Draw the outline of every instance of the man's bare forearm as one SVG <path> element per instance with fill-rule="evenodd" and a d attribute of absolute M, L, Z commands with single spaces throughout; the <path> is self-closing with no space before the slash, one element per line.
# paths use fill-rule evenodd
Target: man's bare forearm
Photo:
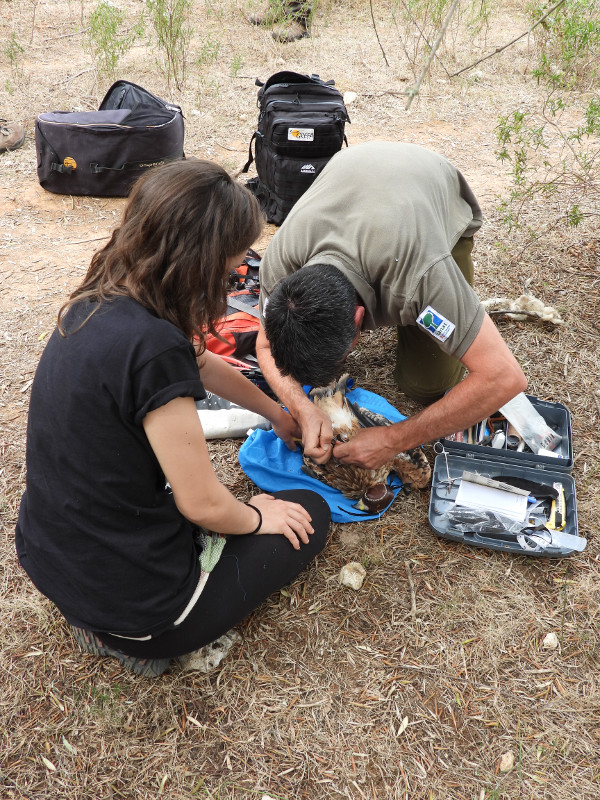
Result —
<path fill-rule="evenodd" d="M 469 372 L 466 378 L 439 400 L 406 420 L 387 428 L 374 428 L 361 431 L 348 443 L 335 445 L 334 456 L 344 463 L 355 463 L 368 468 L 376 468 L 398 453 L 466 428 L 488 416 L 521 391 L 525 390 L 527 383 L 521 368 L 504 343 L 491 320 L 486 316 L 476 339 L 462 359 Z"/>

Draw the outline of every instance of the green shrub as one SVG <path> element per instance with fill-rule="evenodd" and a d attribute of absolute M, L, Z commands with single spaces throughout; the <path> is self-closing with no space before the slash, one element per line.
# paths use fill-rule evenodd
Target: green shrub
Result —
<path fill-rule="evenodd" d="M 131 47 L 137 37 L 141 32 L 141 21 L 129 31 L 124 32 L 123 27 L 126 19 L 125 12 L 107 0 L 102 0 L 90 14 L 87 36 L 88 47 L 95 61 L 98 72 L 114 77 L 119 60 Z"/>
<path fill-rule="evenodd" d="M 503 202 L 504 219 L 510 227 L 520 225 L 522 217 L 535 208 L 535 201 L 544 200 L 554 203 L 555 217 L 551 225 L 561 222 L 572 227 L 582 224 L 587 218 L 598 215 L 600 204 L 600 182 L 596 165 L 600 157 L 600 98 L 596 90 L 590 94 L 589 89 L 597 86 L 600 51 L 600 15 L 596 0 L 568 0 L 534 29 L 537 49 L 533 56 L 537 61 L 532 73 L 540 89 L 540 105 L 514 110 L 499 118 L 496 133 L 499 148 L 496 152 L 497 157 L 510 165 L 513 187 L 509 199 Z M 534 21 L 546 13 L 549 6 L 532 5 L 528 9 Z M 579 116 L 579 123 L 572 123 Z"/>
<path fill-rule="evenodd" d="M 164 57 L 162 67 L 169 83 L 174 82 L 177 88 L 181 89 L 185 81 L 185 77 L 189 46 L 192 34 L 192 29 L 189 23 L 191 0 L 146 0 L 146 5 L 157 40 Z"/>
<path fill-rule="evenodd" d="M 534 34 L 539 51 L 540 61 L 533 74 L 541 82 L 553 87 L 573 88 L 583 80 L 588 83 L 598 77 L 597 57 L 600 46 L 600 11 L 597 0 L 568 0 L 535 29 Z M 528 5 L 528 10 L 533 22 L 540 18 L 552 4 L 536 4 Z"/>
<path fill-rule="evenodd" d="M 25 51 L 23 46 L 18 41 L 15 33 L 13 31 L 3 48 L 4 54 L 10 63 L 12 75 L 16 78 L 20 76 L 22 68 L 22 62 Z"/>

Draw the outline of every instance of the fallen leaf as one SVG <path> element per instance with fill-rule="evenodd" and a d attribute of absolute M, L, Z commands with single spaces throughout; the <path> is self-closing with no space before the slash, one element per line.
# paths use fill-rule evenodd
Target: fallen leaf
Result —
<path fill-rule="evenodd" d="M 63 746 L 71 753 L 75 755 L 77 754 L 77 748 L 70 744 L 67 739 L 63 736 L 62 739 Z"/>

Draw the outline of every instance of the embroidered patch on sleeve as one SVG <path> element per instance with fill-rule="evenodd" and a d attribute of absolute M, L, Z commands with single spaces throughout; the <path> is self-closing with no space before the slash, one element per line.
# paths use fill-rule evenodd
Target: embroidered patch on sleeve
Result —
<path fill-rule="evenodd" d="M 431 306 L 427 306 L 421 313 L 417 319 L 417 324 L 422 327 L 430 333 L 437 339 L 442 342 L 446 341 L 455 329 L 455 325 L 436 311 Z"/>

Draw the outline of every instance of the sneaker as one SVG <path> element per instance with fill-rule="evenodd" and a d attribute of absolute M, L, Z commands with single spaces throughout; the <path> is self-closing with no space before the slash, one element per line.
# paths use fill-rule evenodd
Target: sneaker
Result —
<path fill-rule="evenodd" d="M 25 131 L 24 127 L 17 123 L 11 123 L 4 119 L 0 119 L 0 153 L 17 149 L 22 146 L 25 138 Z"/>
<path fill-rule="evenodd" d="M 171 659 L 166 658 L 142 659 L 127 655 L 104 644 L 94 632 L 71 626 L 72 633 L 76 641 L 85 652 L 94 655 L 114 658 L 123 666 L 134 673 L 147 677 L 158 677 L 166 671 L 170 664 Z"/>
<path fill-rule="evenodd" d="M 310 34 L 305 21 L 293 20 L 276 26 L 272 29 L 272 37 L 277 41 L 283 43 L 288 43 L 309 36 Z"/>

